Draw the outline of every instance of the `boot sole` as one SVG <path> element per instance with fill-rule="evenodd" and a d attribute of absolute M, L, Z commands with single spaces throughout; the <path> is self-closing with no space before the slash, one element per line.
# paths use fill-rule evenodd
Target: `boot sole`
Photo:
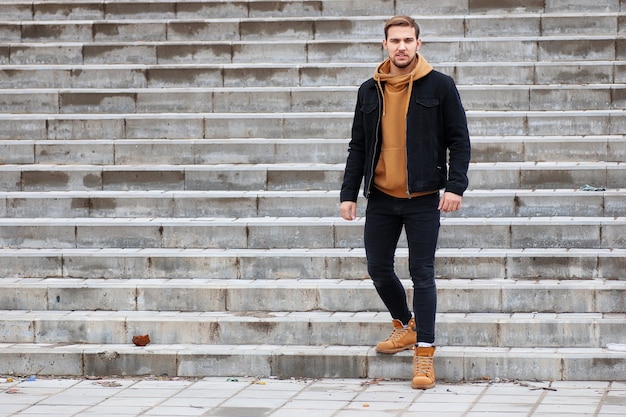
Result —
<path fill-rule="evenodd" d="M 436 383 L 434 381 L 432 384 L 426 385 L 419 385 L 417 386 L 412 383 L 411 386 L 414 389 L 430 389 L 434 387 L 435 387 Z"/>
<path fill-rule="evenodd" d="M 413 349 L 414 345 L 415 344 L 411 344 L 411 345 L 406 346 L 393 349 L 380 349 L 376 348 L 375 350 L 377 353 L 390 354 L 394 354 L 402 351 L 407 350 Z"/>

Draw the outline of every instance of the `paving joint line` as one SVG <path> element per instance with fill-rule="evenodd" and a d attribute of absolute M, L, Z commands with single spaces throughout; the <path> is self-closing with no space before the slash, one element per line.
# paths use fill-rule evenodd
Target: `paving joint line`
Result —
<path fill-rule="evenodd" d="M 487 384 L 477 397 L 469 404 L 467 409 L 465 410 L 461 416 L 462 417 L 467 417 L 472 410 L 486 394 L 489 389 L 491 386 L 491 384 Z"/>

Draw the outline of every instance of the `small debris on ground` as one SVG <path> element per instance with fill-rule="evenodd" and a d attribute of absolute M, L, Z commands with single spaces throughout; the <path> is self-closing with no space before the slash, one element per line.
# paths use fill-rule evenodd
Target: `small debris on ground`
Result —
<path fill-rule="evenodd" d="M 146 335 L 136 335 L 132 337 L 132 342 L 137 346 L 145 346 L 150 343 L 150 338 L 148 334 L 144 334 Z"/>
<path fill-rule="evenodd" d="M 92 383 L 95 385 L 99 385 L 105 387 L 119 387 L 123 386 L 122 384 L 116 381 L 97 381 Z"/>
<path fill-rule="evenodd" d="M 604 187 L 597 187 L 586 184 L 578 188 L 582 191 L 606 191 L 606 188 Z"/>

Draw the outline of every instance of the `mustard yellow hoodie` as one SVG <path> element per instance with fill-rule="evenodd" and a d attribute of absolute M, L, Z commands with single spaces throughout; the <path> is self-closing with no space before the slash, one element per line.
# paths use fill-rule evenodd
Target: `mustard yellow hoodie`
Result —
<path fill-rule="evenodd" d="M 389 58 L 377 66 L 374 74 L 374 78 L 383 92 L 382 139 L 382 147 L 380 157 L 375 170 L 374 179 L 374 185 L 385 193 L 398 198 L 408 198 L 406 147 L 406 119 L 413 85 L 414 81 L 423 77 L 432 71 L 432 67 L 420 54 L 410 73 L 397 76 L 390 75 L 391 62 Z M 411 197 L 432 193 L 430 190 L 429 192 L 412 193 Z"/>

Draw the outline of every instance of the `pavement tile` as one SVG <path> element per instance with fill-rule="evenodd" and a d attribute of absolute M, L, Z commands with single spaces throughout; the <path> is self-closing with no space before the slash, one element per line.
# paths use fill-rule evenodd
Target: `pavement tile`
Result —
<path fill-rule="evenodd" d="M 20 391 L 17 391 L 17 394 L 10 394 L 2 393 L 0 397 L 0 403 L 3 405 L 18 405 L 29 406 L 35 404 L 49 397 L 45 395 L 24 395 L 24 393 Z"/>
<path fill-rule="evenodd" d="M 41 416 L 71 416 L 84 410 L 88 407 L 81 405 L 72 406 L 70 405 L 50 405 L 36 404 L 24 410 L 24 414 L 37 414 Z"/>
<path fill-rule="evenodd" d="M 52 405 L 56 406 L 63 405 L 81 405 L 88 406 L 95 405 L 105 400 L 108 397 L 98 396 L 86 396 L 83 394 L 79 394 L 72 392 L 65 392 L 65 393 L 52 396 L 45 399 L 38 403 L 40 405 Z"/>
<path fill-rule="evenodd" d="M 31 377 L 25 380 L 20 384 L 25 388 L 54 388 L 60 390 L 75 386 L 81 382 L 73 379 L 39 379 L 35 377 Z"/>
<path fill-rule="evenodd" d="M 108 398 L 117 394 L 122 390 L 115 388 L 107 388 L 103 387 L 99 388 L 84 388 L 72 387 L 71 389 L 57 394 L 57 396 L 62 396 L 66 395 L 74 397 L 82 397 L 80 396 L 89 397 L 94 397 Z"/>
<path fill-rule="evenodd" d="M 622 396 L 615 396 L 610 394 L 612 393 L 609 393 L 602 401 L 604 407 L 621 407 L 623 410 L 626 409 L 626 397 Z"/>
<path fill-rule="evenodd" d="M 25 409 L 25 408 L 29 407 L 29 405 L 17 404 L 8 404 L 4 403 L 2 404 L 2 408 L 0 411 L 0 416 L 4 417 L 20 411 Z"/>
<path fill-rule="evenodd" d="M 592 417 L 596 414 L 594 413 L 569 413 L 565 414 L 557 412 L 552 412 L 548 413 L 544 412 L 536 412 L 532 414 L 532 417 Z"/>
<path fill-rule="evenodd" d="M 330 401 L 349 401 L 354 399 L 358 394 L 352 391 L 320 391 L 316 389 L 311 390 L 307 390 L 301 393 L 297 394 L 294 398 L 294 400 L 307 400 Z"/>
<path fill-rule="evenodd" d="M 193 385 L 193 381 L 183 380 L 147 380 L 145 381 L 139 381 L 132 385 L 132 389 L 166 389 L 179 390 Z"/>
<path fill-rule="evenodd" d="M 44 416 L 40 413 L 31 414 L 31 413 L 22 412 L 17 415 L 20 417 L 41 417 Z M 82 417 L 82 415 L 80 416 Z M 110 417 L 110 415 L 108 416 Z M 13 417 L 12 415 L 11 417 Z"/>
<path fill-rule="evenodd" d="M 606 389 L 610 387 L 610 383 L 606 381 L 553 381 L 550 385 L 552 388 L 556 388 L 557 390 L 564 389 L 580 389 L 584 390 L 597 389 Z"/>
<path fill-rule="evenodd" d="M 503 403 L 477 403 L 471 407 L 472 412 L 488 412 L 496 410 L 499 412 L 506 413 L 522 414 L 527 415 L 533 408 L 535 404 L 527 404 L 511 403 L 507 404 Z M 515 401 L 513 398 L 511 401 Z"/>
<path fill-rule="evenodd" d="M 175 394 L 180 390 L 176 389 L 171 389 L 168 387 L 163 387 L 163 389 L 153 388 L 148 388 L 142 389 L 134 386 L 123 390 L 116 394 L 117 397 L 142 398 L 146 396 L 150 397 L 159 398 L 165 398 L 171 396 Z"/>
<path fill-rule="evenodd" d="M 580 404 L 570 405 L 560 404 L 556 405 L 552 404 L 541 404 L 536 408 L 535 412 L 536 414 L 547 413 L 552 413 L 570 416 L 570 415 L 575 414 L 586 414 L 593 415 L 598 405 L 596 400 L 596 403 L 586 404 Z"/>
<path fill-rule="evenodd" d="M 556 405 L 554 406 L 563 405 L 572 406 L 579 405 L 598 404 L 603 396 L 580 396 L 573 393 L 570 395 L 563 395 L 559 396 L 553 395 L 548 395 L 542 399 L 541 404 L 546 406 L 549 405 Z"/>
<path fill-rule="evenodd" d="M 371 393 L 374 392 L 391 392 L 399 394 L 408 394 L 412 396 L 416 396 L 420 391 L 417 391 L 410 387 L 410 381 L 395 382 L 397 381 L 385 381 L 369 382 L 365 383 L 364 382 L 365 388 L 363 392 Z M 430 391 L 440 391 L 440 387 L 437 386 Z"/>
<path fill-rule="evenodd" d="M 372 392 L 368 390 L 354 397 L 353 401 L 372 402 L 386 402 L 391 401 L 399 403 L 412 403 L 418 393 L 410 393 L 387 391 L 378 391 Z"/>
<path fill-rule="evenodd" d="M 222 403 L 220 407 L 236 407 L 253 408 L 257 407 L 264 408 L 269 408 L 271 409 L 279 407 L 285 403 L 285 399 L 279 398 L 251 398 L 235 396 L 227 400 Z"/>
<path fill-rule="evenodd" d="M 350 403 L 347 401 L 331 401 L 309 400 L 291 400 L 282 407 L 285 409 L 295 409 L 328 410 L 339 410 L 348 405 Z"/>
<path fill-rule="evenodd" d="M 269 415 L 269 417 L 292 417 L 296 416 L 301 417 L 336 417 L 336 410 L 302 409 L 293 409 L 281 409 L 276 411 Z"/>
<path fill-rule="evenodd" d="M 174 398 L 207 398 L 218 399 L 223 400 L 232 396 L 239 392 L 241 390 L 223 390 L 191 389 L 187 388 L 175 394 Z"/>
<path fill-rule="evenodd" d="M 464 412 L 458 412 L 442 411 L 444 412 L 439 412 L 435 415 L 438 417 L 466 417 L 469 415 Z M 424 413 L 415 411 L 413 412 L 406 412 L 402 414 L 402 417 L 424 417 Z M 475 414 L 475 415 L 471 417 L 475 417 L 479 414 Z M 481 417 L 485 415 L 484 414 L 480 414 Z"/>
<path fill-rule="evenodd" d="M 408 408 L 408 411 L 420 411 L 424 413 L 432 413 L 452 411 L 458 412 L 463 411 L 467 411 L 469 408 L 469 404 L 462 403 L 440 402 L 425 402 L 418 399 L 415 403 Z"/>
<path fill-rule="evenodd" d="M 250 385 L 244 388 L 246 393 L 259 392 L 286 392 L 295 393 L 299 392 L 304 388 L 308 386 L 308 384 L 304 383 L 286 382 L 273 380 L 269 379 L 270 380 L 263 380 L 255 381 Z"/>
<path fill-rule="evenodd" d="M 83 411 L 75 417 L 110 417 L 114 416 L 119 417 L 133 417 L 138 416 L 150 409 L 150 406 L 114 406 L 108 405 L 106 406 L 98 406 L 89 408 Z M 22 415 L 18 416 L 22 417 Z"/>
<path fill-rule="evenodd" d="M 285 401 L 293 397 L 298 394 L 290 391 L 272 391 L 270 387 L 266 392 L 260 391 L 251 391 L 247 390 L 238 394 L 237 396 L 238 398 L 257 399 L 277 399 Z"/>
<path fill-rule="evenodd" d="M 155 416 L 178 417 L 197 416 L 201 416 L 208 410 L 204 408 L 182 407 L 165 407 L 161 406 L 152 409 L 141 416 Z"/>
<path fill-rule="evenodd" d="M 539 400 L 539 395 L 532 396 L 530 395 L 517 395 L 509 396 L 498 394 L 497 395 L 489 393 L 482 396 L 477 402 L 479 404 L 485 403 L 492 404 L 508 404 L 512 403 L 523 405 L 530 404 L 534 404 Z"/>
<path fill-rule="evenodd" d="M 430 390 L 413 390 L 407 381 L 345 379 L 291 380 L 244 378 L 207 378 L 199 380 L 162 380 L 112 379 L 104 380 L 58 379 L 6 382 L 0 383 L 0 417 L 46 417 L 50 416 L 85 417 L 191 417 L 195 416 L 218 417 L 377 417 L 420 417 L 431 415 L 439 417 L 610 417 L 623 416 L 626 408 L 626 384 L 597 381 L 562 381 L 551 383 L 442 383 Z"/>
<path fill-rule="evenodd" d="M 88 379 L 86 380 L 82 380 L 76 384 L 74 388 L 85 388 L 83 389 L 91 388 L 95 388 L 100 389 L 104 387 L 107 388 L 114 388 L 120 390 L 136 383 L 137 382 L 133 380 L 119 379 L 110 379 L 92 380 Z"/>
<path fill-rule="evenodd" d="M 182 397 L 178 395 L 166 400 L 160 404 L 160 406 L 167 407 L 183 407 L 202 408 L 209 409 L 217 406 L 224 402 L 224 398 L 213 398 L 191 397 Z"/>
<path fill-rule="evenodd" d="M 268 415 L 272 410 L 271 408 L 257 407 L 219 407 L 204 414 L 204 416 L 211 417 L 264 417 Z"/>
<path fill-rule="evenodd" d="M 518 384 L 507 384 L 503 385 L 495 384 L 484 387 L 488 389 L 485 393 L 485 395 L 510 396 L 525 396 L 538 397 L 541 395 L 543 386 L 547 386 L 547 384 L 536 383 L 529 386 L 522 386 Z"/>
<path fill-rule="evenodd" d="M 485 384 L 480 383 L 476 384 L 472 383 L 464 384 L 452 384 L 438 383 L 434 388 L 427 391 L 421 391 L 425 394 L 433 395 L 440 394 L 447 395 L 448 393 L 456 395 L 466 394 L 469 395 L 478 395 L 484 392 L 487 388 L 491 389 L 492 386 Z M 410 383 L 405 384 L 410 390 Z"/>
<path fill-rule="evenodd" d="M 122 397 L 117 395 L 113 397 L 108 398 L 99 404 L 106 407 L 116 407 L 114 406 L 122 407 L 126 406 L 131 407 L 151 407 L 156 405 L 162 402 L 165 398 L 157 397 L 151 397 L 146 393 L 146 397 Z"/>
<path fill-rule="evenodd" d="M 13 388 L 18 391 L 20 395 L 24 395 L 36 397 L 40 397 L 41 396 L 46 397 L 57 394 L 64 391 L 66 388 L 54 388 L 38 387 L 34 387 L 22 384 L 15 385 Z"/>
<path fill-rule="evenodd" d="M 625 413 L 626 415 L 626 404 L 624 405 L 604 405 L 600 410 L 599 415 L 605 414 L 610 415 L 617 415 L 624 416 Z"/>
<path fill-rule="evenodd" d="M 361 410 L 350 410 L 340 411 L 334 416 L 339 417 L 364 417 L 362 416 L 371 417 L 395 417 L 399 411 L 373 411 L 368 408 Z"/>

